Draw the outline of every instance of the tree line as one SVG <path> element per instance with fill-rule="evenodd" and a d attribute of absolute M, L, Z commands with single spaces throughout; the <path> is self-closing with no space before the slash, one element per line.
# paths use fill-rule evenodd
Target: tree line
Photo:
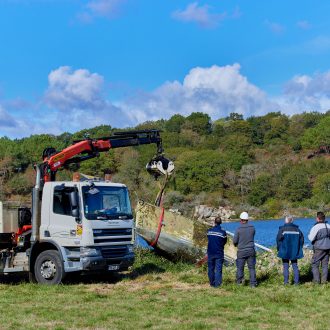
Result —
<path fill-rule="evenodd" d="M 135 130 L 156 128 L 161 130 L 166 156 L 174 161 L 176 168 L 175 173 L 169 184 L 164 204 L 191 216 L 195 205 L 226 206 L 234 208 L 239 213 L 242 209 L 247 210 L 256 217 L 280 217 L 284 211 L 294 209 L 298 215 L 308 215 L 316 209 L 326 211 L 330 210 L 330 159 L 326 156 L 318 156 L 308 159 L 308 155 L 321 146 L 330 144 L 330 113 L 309 112 L 288 116 L 279 112 L 272 112 L 262 116 L 253 116 L 245 119 L 241 114 L 232 113 L 227 117 L 212 121 L 208 114 L 195 112 L 187 116 L 176 114 L 167 120 L 149 121 L 131 128 Z M 0 140 L 0 188 L 1 199 L 28 199 L 34 182 L 33 164 L 40 163 L 43 149 L 50 146 L 59 151 L 79 139 L 109 136 L 119 130 L 108 125 L 103 125 L 89 129 L 85 129 L 75 133 L 64 133 L 57 136 L 49 134 L 34 135 L 21 139 L 10 139 L 4 136 Z M 102 176 L 106 173 L 112 173 L 114 181 L 126 183 L 130 189 L 133 199 L 141 198 L 151 202 L 155 196 L 159 187 L 145 171 L 145 165 L 155 153 L 155 145 L 114 149 L 107 153 L 101 153 L 99 157 L 81 163 L 79 171 L 86 174 Z M 68 180 L 77 169 L 73 167 L 58 172 L 58 180 Z"/>

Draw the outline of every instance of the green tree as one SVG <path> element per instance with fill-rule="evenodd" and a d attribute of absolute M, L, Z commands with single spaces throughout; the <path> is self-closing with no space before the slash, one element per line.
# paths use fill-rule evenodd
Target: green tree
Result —
<path fill-rule="evenodd" d="M 165 125 L 166 121 L 163 119 L 159 119 L 161 120 L 153 121 L 147 121 L 141 124 L 137 125 L 134 129 L 135 130 L 141 130 L 156 129 L 163 130 L 165 129 Z M 124 131 L 126 130 L 125 128 Z"/>
<path fill-rule="evenodd" d="M 111 135 L 112 134 L 112 130 L 110 125 L 102 125 L 92 128 L 84 129 L 73 134 L 71 138 L 73 139 L 71 140 L 79 140 L 89 138 L 93 138 L 106 137 Z M 64 136 L 64 138 L 66 137 L 68 136 Z"/>
<path fill-rule="evenodd" d="M 294 167 L 284 176 L 282 184 L 282 194 L 284 198 L 292 202 L 298 202 L 302 201 L 311 197 L 311 186 L 307 170 L 297 167 Z"/>
<path fill-rule="evenodd" d="M 309 113 L 303 112 L 305 113 L 293 115 L 290 120 L 289 135 L 289 141 L 295 151 L 300 151 L 302 147 L 300 140 L 305 132 L 305 130 L 316 126 L 319 122 L 324 116 L 324 115 L 318 112 L 313 112 Z"/>
<path fill-rule="evenodd" d="M 199 112 L 193 112 L 192 114 L 187 117 L 184 124 L 184 128 L 193 130 L 195 132 L 202 135 L 205 134 L 209 134 L 211 131 L 211 120 L 208 114 L 206 114 Z"/>
<path fill-rule="evenodd" d="M 118 171 L 115 177 L 117 182 L 121 182 L 127 185 L 131 189 L 136 191 L 140 189 L 140 186 L 142 182 L 142 168 L 138 150 L 131 148 L 123 150 L 118 150 L 115 156 L 121 160 Z"/>
<path fill-rule="evenodd" d="M 258 117 L 254 116 L 247 118 L 247 122 L 249 122 L 251 129 L 251 135 L 253 143 L 257 144 L 258 145 L 263 145 L 265 142 L 265 135 L 271 130 L 272 126 L 272 120 L 275 118 L 282 116 L 280 112 L 271 112 L 263 116 Z"/>
<path fill-rule="evenodd" d="M 316 126 L 325 115 L 319 112 L 313 111 L 315 112 L 305 112 L 301 114 L 297 114 L 292 116 L 291 119 L 291 125 L 295 125 L 299 123 L 303 129 L 307 129 Z"/>
<path fill-rule="evenodd" d="M 165 126 L 166 131 L 171 132 L 180 133 L 182 125 L 183 125 L 185 121 L 185 117 L 179 114 L 174 114 L 170 119 L 166 121 Z"/>
<path fill-rule="evenodd" d="M 328 145 L 330 142 L 330 115 L 329 115 L 320 120 L 320 121 L 316 126 L 305 131 L 305 133 L 302 138 L 301 141 L 303 148 L 317 148 L 321 146 L 322 145 Z"/>
<path fill-rule="evenodd" d="M 226 121 L 235 121 L 237 120 L 242 121 L 243 119 L 243 115 L 238 113 L 230 113 L 230 114 L 227 118 L 226 116 Z"/>
<path fill-rule="evenodd" d="M 231 134 L 224 137 L 220 140 L 220 149 L 223 150 L 223 159 L 224 163 L 227 168 L 233 169 L 238 172 L 244 164 L 245 165 L 251 162 L 253 158 L 252 157 L 252 153 L 250 153 L 250 148 L 252 143 L 251 138 L 244 135 Z"/>
<path fill-rule="evenodd" d="M 197 194 L 203 191 L 207 191 L 209 192 L 222 190 L 222 177 L 225 171 L 224 164 L 220 153 L 212 150 L 203 150 L 199 152 L 195 151 L 187 151 L 177 157 L 176 166 L 175 178 L 177 190 L 185 194 L 193 193 Z"/>
<path fill-rule="evenodd" d="M 325 203 L 330 203 L 330 173 L 325 173 L 323 174 L 318 176 L 315 181 L 313 187 L 313 194 L 314 198 Z"/>
<path fill-rule="evenodd" d="M 199 144 L 201 140 L 201 136 L 195 131 L 191 129 L 189 129 L 183 128 L 180 133 L 179 135 L 180 139 L 180 146 L 190 147 L 194 147 L 198 145 Z"/>
<path fill-rule="evenodd" d="M 264 137 L 267 130 L 270 129 L 270 124 L 267 124 L 266 120 L 264 118 L 260 117 L 256 117 L 252 116 L 247 119 L 247 121 L 250 125 L 251 129 L 251 136 L 253 143 L 257 144 L 258 145 L 263 145 L 264 143 Z"/>
<path fill-rule="evenodd" d="M 225 130 L 225 126 L 226 124 L 224 120 L 219 119 L 219 120 L 214 121 L 212 124 L 212 135 L 214 135 L 218 137 L 222 137 L 226 134 Z"/>
<path fill-rule="evenodd" d="M 273 198 L 269 198 L 263 206 L 264 216 L 267 217 L 274 218 L 279 216 L 283 208 L 283 204 L 281 200 Z"/>
<path fill-rule="evenodd" d="M 82 162 L 81 162 L 79 171 L 82 173 L 94 176 L 98 176 L 103 178 L 105 173 L 113 173 L 117 171 L 117 166 L 119 165 L 115 162 L 114 155 L 114 151 L 104 153 L 100 153 L 99 157 L 93 158 L 89 160 Z"/>
<path fill-rule="evenodd" d="M 252 132 L 251 129 L 250 123 L 246 121 L 242 120 L 235 120 L 231 122 L 225 127 L 225 130 L 226 134 L 234 134 L 242 136 L 250 137 Z"/>
<path fill-rule="evenodd" d="M 59 140 L 56 136 L 52 135 L 44 134 L 38 135 L 33 135 L 28 138 L 24 138 L 20 140 L 18 140 L 15 147 L 12 151 L 12 157 L 16 159 L 17 163 L 16 166 L 24 169 L 29 165 L 42 162 L 42 154 L 45 148 L 52 147 L 58 150 L 62 150 L 65 146 L 63 142 Z"/>
<path fill-rule="evenodd" d="M 260 206 L 265 203 L 267 199 L 274 196 L 274 185 L 272 176 L 271 176 L 267 174 L 263 174 L 259 176 L 258 176 L 251 186 L 251 190 L 248 196 L 248 200 L 250 204 L 256 206 Z"/>
<path fill-rule="evenodd" d="M 17 195 L 24 195 L 29 194 L 31 193 L 31 189 L 33 185 L 26 175 L 22 174 L 19 174 L 14 176 L 8 181 L 7 186 L 7 193 Z"/>
<path fill-rule="evenodd" d="M 289 120 L 287 116 L 283 115 L 281 115 L 270 119 L 270 128 L 265 134 L 265 142 L 270 143 L 274 143 L 274 139 L 275 140 L 283 142 L 286 142 L 288 137 Z"/>

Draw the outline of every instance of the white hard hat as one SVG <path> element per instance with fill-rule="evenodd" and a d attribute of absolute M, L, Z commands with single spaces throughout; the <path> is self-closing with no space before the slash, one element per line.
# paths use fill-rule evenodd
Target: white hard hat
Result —
<path fill-rule="evenodd" d="M 244 220 L 248 220 L 249 218 L 249 216 L 247 212 L 242 212 L 240 215 L 240 219 Z"/>

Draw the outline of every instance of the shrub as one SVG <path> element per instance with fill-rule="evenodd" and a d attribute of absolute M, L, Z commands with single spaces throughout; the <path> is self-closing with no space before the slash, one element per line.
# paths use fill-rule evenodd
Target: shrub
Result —
<path fill-rule="evenodd" d="M 266 201 L 266 202 L 263 206 L 263 210 L 266 217 L 269 217 L 273 218 L 279 216 L 283 208 L 283 205 L 281 201 L 277 199 L 271 198 Z"/>
<path fill-rule="evenodd" d="M 251 187 L 251 191 L 249 194 L 248 199 L 249 203 L 255 206 L 259 206 L 265 203 L 267 199 L 273 196 L 273 181 L 271 176 L 266 174 L 262 174 L 264 175 L 260 175 L 252 184 Z"/>

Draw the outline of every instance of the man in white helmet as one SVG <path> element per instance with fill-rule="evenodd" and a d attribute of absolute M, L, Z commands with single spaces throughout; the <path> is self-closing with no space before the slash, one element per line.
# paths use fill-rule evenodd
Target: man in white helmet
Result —
<path fill-rule="evenodd" d="M 247 263 L 249 271 L 250 279 L 250 286 L 254 288 L 257 284 L 255 267 L 256 263 L 256 255 L 254 242 L 255 230 L 254 226 L 248 223 L 249 217 L 248 212 L 242 212 L 240 215 L 240 226 L 236 229 L 235 234 L 233 239 L 233 243 L 237 248 L 237 256 L 236 263 L 237 269 L 236 280 L 238 284 L 242 284 L 244 280 L 244 271 L 245 263 Z"/>

